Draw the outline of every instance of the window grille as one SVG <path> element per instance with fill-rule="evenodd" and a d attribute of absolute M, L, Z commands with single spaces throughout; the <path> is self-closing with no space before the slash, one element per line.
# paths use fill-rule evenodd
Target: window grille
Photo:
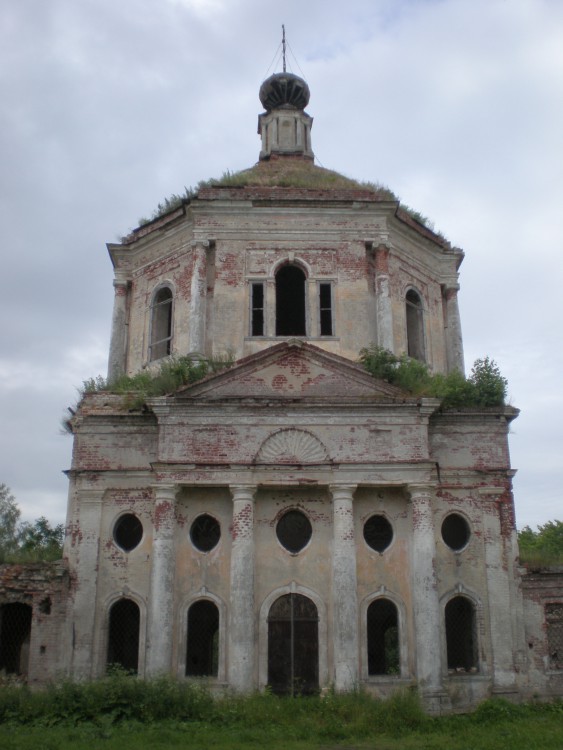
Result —
<path fill-rule="evenodd" d="M 107 665 L 118 665 L 128 671 L 137 673 L 138 667 L 140 613 L 138 605 L 131 600 L 126 598 L 118 600 L 111 608 L 109 615 L 109 623 Z"/>
<path fill-rule="evenodd" d="M 32 609 L 30 605 L 16 602 L 4 604 L 0 608 L 0 669 L 9 674 L 26 675 L 28 670 L 29 646 L 31 633 Z"/>
<path fill-rule="evenodd" d="M 209 600 L 200 600 L 191 605 L 188 611 L 186 676 L 218 676 L 219 625 L 219 612 L 217 606 Z"/>
<path fill-rule="evenodd" d="M 377 599 L 370 604 L 367 611 L 367 635 L 368 675 L 387 675 L 400 674 L 399 646 L 398 615 L 396 605 L 388 599 Z"/>
<path fill-rule="evenodd" d="M 318 693 L 318 615 L 316 605 L 307 597 L 297 594 L 287 594 L 277 599 L 271 606 L 268 619 L 268 682 L 273 692 L 279 695 L 303 695 Z"/>
<path fill-rule="evenodd" d="M 545 611 L 547 634 L 549 657 L 549 668 L 554 669 L 563 670 L 563 603 L 553 603 L 545 605 Z"/>
<path fill-rule="evenodd" d="M 448 671 L 459 673 L 472 673 L 477 671 L 477 646 L 475 610 L 473 605 L 466 597 L 456 596 L 448 602 L 445 609 L 445 617 Z"/>

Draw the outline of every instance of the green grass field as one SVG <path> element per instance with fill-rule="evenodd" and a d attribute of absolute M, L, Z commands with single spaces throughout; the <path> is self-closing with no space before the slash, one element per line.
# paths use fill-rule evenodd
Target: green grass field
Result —
<path fill-rule="evenodd" d="M 399 692 L 386 701 L 377 701 L 362 693 L 316 697 L 282 698 L 266 693 L 243 697 L 228 695 L 215 699 L 203 688 L 167 679 L 145 682 L 118 673 L 98 682 L 82 684 L 62 683 L 33 693 L 24 687 L 0 686 L 0 750 L 129 750 L 157 750 L 176 747 L 218 750 L 243 750 L 256 748 L 274 750 L 451 750 L 563 750 L 563 703 L 515 705 L 502 700 L 485 701 L 473 714 L 434 718 L 426 716 L 421 709 L 416 692 L 410 691 Z"/>

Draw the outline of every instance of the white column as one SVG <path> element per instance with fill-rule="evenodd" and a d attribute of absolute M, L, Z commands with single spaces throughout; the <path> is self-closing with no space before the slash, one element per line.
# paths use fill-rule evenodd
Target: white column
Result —
<path fill-rule="evenodd" d="M 389 254 L 389 248 L 382 244 L 376 248 L 375 255 L 375 285 L 376 307 L 377 333 L 377 342 L 378 346 L 393 352 L 394 351 L 393 328 L 392 307 L 390 293 L 388 260 Z"/>
<path fill-rule="evenodd" d="M 465 373 L 464 364 L 464 358 L 460 316 L 458 302 L 458 297 L 459 285 L 443 287 L 443 293 L 444 303 L 446 307 L 445 324 L 447 365 L 449 373 L 457 369 L 460 373 Z"/>
<path fill-rule="evenodd" d="M 412 536 L 413 605 L 416 655 L 416 676 L 423 695 L 442 691 L 442 654 L 441 639 L 442 623 L 435 568 L 436 549 L 432 505 L 433 491 L 432 487 L 411 485 L 409 489 L 411 497 L 413 531 Z"/>
<path fill-rule="evenodd" d="M 229 686 L 237 692 L 250 692 L 254 687 L 254 660 L 256 647 L 255 636 L 254 575 L 254 497 L 255 487 L 247 486 L 232 486 L 231 490 L 233 498 L 233 518 L 232 525 L 230 619 L 229 636 Z"/>
<path fill-rule="evenodd" d="M 155 487 L 154 523 L 151 568 L 150 591 L 148 606 L 146 673 L 149 677 L 161 674 L 170 673 L 171 665 L 174 622 L 174 594 L 175 560 L 174 547 L 176 485 L 160 485 Z"/>
<path fill-rule="evenodd" d="M 192 268 L 189 329 L 189 352 L 196 352 L 201 354 L 205 353 L 205 325 L 207 314 L 206 306 L 207 290 L 207 251 L 210 244 L 206 241 L 192 240 L 193 264 Z"/>
<path fill-rule="evenodd" d="M 75 586 L 73 600 L 73 636 L 72 673 L 73 679 L 80 680 L 90 679 L 96 675 L 96 666 L 93 661 L 93 647 L 95 639 L 95 619 L 97 592 L 97 577 L 99 561 L 99 546 L 103 496 L 100 491 L 84 490 L 78 492 L 79 516 L 79 535 L 78 548 L 75 559 Z"/>
<path fill-rule="evenodd" d="M 358 662 L 359 658 L 356 548 L 354 525 L 353 495 L 356 486 L 334 486 L 330 488 L 333 500 L 333 622 L 334 664 L 334 686 L 336 691 L 349 691 L 358 687 Z"/>
<path fill-rule="evenodd" d="M 127 323 L 127 306 L 128 282 L 121 278 L 116 278 L 113 283 L 114 289 L 114 302 L 112 320 L 112 325 L 108 363 L 108 380 L 113 381 L 125 373 L 126 363 Z"/>

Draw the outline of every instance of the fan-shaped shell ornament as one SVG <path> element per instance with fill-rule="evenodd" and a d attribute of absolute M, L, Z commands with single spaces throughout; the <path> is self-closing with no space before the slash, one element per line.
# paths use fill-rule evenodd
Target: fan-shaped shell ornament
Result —
<path fill-rule="evenodd" d="M 312 434 L 303 430 L 288 429 L 278 431 L 267 438 L 263 443 L 256 456 L 256 461 L 261 463 L 319 464 L 329 460 L 329 455 L 323 443 Z"/>

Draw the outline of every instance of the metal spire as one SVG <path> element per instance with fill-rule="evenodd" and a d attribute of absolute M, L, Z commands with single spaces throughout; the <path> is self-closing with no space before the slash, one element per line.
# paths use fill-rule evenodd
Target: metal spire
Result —
<path fill-rule="evenodd" d="M 285 74 L 286 70 L 286 46 L 285 31 L 285 27 L 286 26 L 282 25 L 282 43 L 283 65 L 283 71 Z"/>

